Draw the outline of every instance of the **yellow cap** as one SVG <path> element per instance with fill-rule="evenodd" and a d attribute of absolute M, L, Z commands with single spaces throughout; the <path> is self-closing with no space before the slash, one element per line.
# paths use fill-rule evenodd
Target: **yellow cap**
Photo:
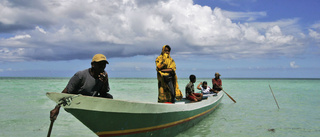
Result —
<path fill-rule="evenodd" d="M 94 57 L 92 58 L 92 62 L 97 62 L 104 61 L 108 64 L 109 64 L 106 57 L 102 54 L 98 54 L 94 55 Z"/>
<path fill-rule="evenodd" d="M 215 74 L 216 75 L 221 76 L 217 71 Z"/>

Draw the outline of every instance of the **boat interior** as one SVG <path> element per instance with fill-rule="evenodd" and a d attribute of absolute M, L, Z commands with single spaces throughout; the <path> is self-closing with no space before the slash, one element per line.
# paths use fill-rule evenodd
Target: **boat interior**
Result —
<path fill-rule="evenodd" d="M 175 104 L 182 104 L 193 103 L 197 103 L 186 98 L 182 98 L 181 100 L 176 100 Z M 211 93 L 213 94 L 203 94 L 202 100 L 206 100 L 209 96 L 217 96 L 217 94 L 215 93 Z"/>

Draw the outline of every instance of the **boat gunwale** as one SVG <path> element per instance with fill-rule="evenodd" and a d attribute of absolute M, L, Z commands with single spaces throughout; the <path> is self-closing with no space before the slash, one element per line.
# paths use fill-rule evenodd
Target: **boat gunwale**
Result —
<path fill-rule="evenodd" d="M 61 93 L 52 92 L 48 92 L 47 95 L 50 99 L 56 102 L 59 102 L 57 98 L 68 97 L 73 97 L 72 101 L 69 105 L 63 106 L 65 110 L 70 109 L 78 109 L 96 111 L 104 112 L 127 113 L 164 113 L 169 112 L 190 111 L 196 109 L 197 109 L 208 106 L 218 101 L 222 98 L 223 94 L 221 91 L 217 96 L 209 96 L 208 98 L 198 102 L 188 103 L 180 103 L 174 104 L 160 103 L 146 102 L 136 101 L 132 101 L 116 99 L 110 99 L 80 95 Z M 152 112 L 148 109 L 139 109 L 139 111 L 135 112 L 135 108 L 134 110 L 126 105 L 133 106 L 134 106 L 138 108 L 143 108 L 151 106 L 156 109 L 152 109 Z M 97 103 L 102 104 L 107 106 L 102 107 L 98 106 L 94 107 L 92 107 L 91 103 Z M 115 106 L 123 106 L 126 108 L 120 108 Z M 61 96 L 56 98 L 51 96 L 56 96 L 54 95 Z M 100 109 L 103 108 L 105 109 Z"/>
<path fill-rule="evenodd" d="M 113 99 L 109 99 L 101 98 L 79 95 L 59 93 L 51 92 L 53 93 L 47 93 L 47 96 L 52 100 L 56 102 L 60 99 L 64 97 L 71 97 L 72 101 L 69 105 L 63 106 L 65 110 L 69 112 L 79 120 L 98 136 L 112 136 L 133 135 L 137 135 L 141 133 L 147 135 L 151 133 L 162 131 L 164 129 L 173 129 L 170 127 L 183 126 L 187 126 L 183 123 L 188 123 L 197 119 L 201 120 L 204 116 L 209 114 L 217 108 L 221 102 L 223 96 L 225 95 L 221 92 L 216 96 L 210 96 L 206 99 L 199 102 L 188 103 L 184 104 L 177 103 L 177 104 L 154 103 L 144 102 L 132 101 Z M 188 116 L 181 119 L 179 118 L 175 120 L 168 123 L 164 122 L 158 125 L 151 125 L 143 127 L 123 129 L 119 130 L 109 130 L 109 131 L 92 128 L 92 122 L 84 120 L 80 117 L 74 114 L 72 109 L 84 111 L 96 111 L 100 113 L 122 113 L 143 115 L 147 114 L 158 115 L 168 115 L 165 113 L 186 113 L 190 112 L 194 114 Z M 140 111 L 133 111 L 136 109 L 125 106 L 129 104 L 133 106 L 140 106 Z M 97 110 L 97 108 L 101 108 L 101 104 L 109 106 L 106 110 Z M 113 111 L 120 106 L 124 106 L 121 111 Z M 98 106 L 91 107 L 92 103 Z M 99 102 L 100 106 L 95 103 Z M 149 110 L 143 112 L 141 110 Z M 200 113 L 193 113 L 198 111 Z M 118 104 L 118 106 L 113 104 Z"/>

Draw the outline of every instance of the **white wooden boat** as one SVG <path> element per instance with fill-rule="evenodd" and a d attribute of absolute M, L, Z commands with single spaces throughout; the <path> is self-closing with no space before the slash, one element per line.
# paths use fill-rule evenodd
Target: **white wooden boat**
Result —
<path fill-rule="evenodd" d="M 173 104 L 159 103 L 153 103 L 130 101 L 111 99 L 70 94 L 48 92 L 47 95 L 49 98 L 57 103 L 62 103 L 65 110 L 73 115 L 91 130 L 99 136 L 152 136 L 174 136 L 198 123 L 202 119 L 213 111 L 220 103 L 224 95 L 221 91 L 217 96 L 207 95 L 206 98 L 199 102 L 190 103 L 189 100 L 184 99 Z"/>

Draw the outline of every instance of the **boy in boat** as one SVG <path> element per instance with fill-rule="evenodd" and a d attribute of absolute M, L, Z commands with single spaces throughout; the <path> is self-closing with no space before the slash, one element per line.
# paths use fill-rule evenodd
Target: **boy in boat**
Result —
<path fill-rule="evenodd" d="M 216 93 L 220 92 L 223 88 L 222 87 L 222 82 L 220 78 L 221 75 L 217 72 L 215 74 L 215 78 L 212 79 L 212 88 L 215 93 Z"/>
<path fill-rule="evenodd" d="M 201 90 L 201 93 L 205 94 L 209 94 L 214 93 L 214 90 L 208 86 L 207 87 L 207 82 L 205 81 L 201 82 L 200 82 L 197 87 L 197 89 Z"/>
<path fill-rule="evenodd" d="M 194 102 L 200 101 L 202 100 L 203 94 L 201 93 L 194 93 L 194 84 L 196 81 L 196 76 L 194 75 L 190 75 L 189 77 L 190 81 L 186 86 L 186 98 L 192 101 L 196 101 Z"/>

